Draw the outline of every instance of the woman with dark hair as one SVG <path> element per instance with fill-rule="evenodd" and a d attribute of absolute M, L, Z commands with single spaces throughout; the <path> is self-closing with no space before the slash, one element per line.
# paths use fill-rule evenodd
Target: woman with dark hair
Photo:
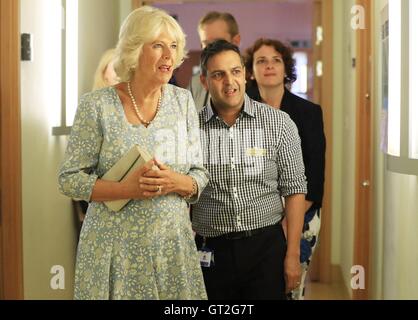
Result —
<path fill-rule="evenodd" d="M 323 128 L 322 110 L 320 106 L 297 96 L 291 93 L 287 87 L 296 80 L 295 63 L 292 50 L 278 40 L 260 38 L 246 52 L 245 61 L 249 88 L 247 92 L 250 97 L 287 113 L 296 124 L 300 136 L 308 188 L 308 192 L 306 196 L 306 209 L 304 225 L 302 233 L 300 259 L 302 267 L 302 277 L 300 286 L 289 294 L 289 298 L 299 300 L 304 298 L 304 284 L 308 267 L 318 240 L 320 225 L 320 210 L 322 203 L 324 184 L 325 158 L 325 138 Z M 282 224 L 286 234 L 286 216 Z"/>

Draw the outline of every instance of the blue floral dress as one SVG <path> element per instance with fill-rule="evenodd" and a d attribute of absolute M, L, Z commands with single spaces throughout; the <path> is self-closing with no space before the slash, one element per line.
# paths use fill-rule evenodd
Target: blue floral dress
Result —
<path fill-rule="evenodd" d="M 171 194 L 148 200 L 132 200 L 119 212 L 110 211 L 102 202 L 90 202 L 81 232 L 77 254 L 74 295 L 76 299 L 207 299 L 206 293 L 190 221 L 188 206 L 185 200 L 177 194 Z M 164 85 L 160 110 L 148 127 L 130 124 L 126 118 L 123 107 L 115 89 L 111 87 L 88 93 L 81 98 L 64 159 L 59 175 L 59 185 L 61 192 L 70 197 L 89 201 L 95 182 L 123 155 L 135 144 L 145 148 L 158 159 L 176 171 L 193 177 L 198 185 L 198 195 L 191 199 L 189 203 L 195 203 L 208 181 L 208 173 L 203 166 L 197 116 L 193 100 L 189 91 L 170 85 Z"/>

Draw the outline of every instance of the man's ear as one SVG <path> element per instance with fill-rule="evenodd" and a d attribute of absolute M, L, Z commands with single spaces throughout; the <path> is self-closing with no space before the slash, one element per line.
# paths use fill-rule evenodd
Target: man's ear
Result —
<path fill-rule="evenodd" d="M 241 38 L 240 34 L 235 35 L 231 40 L 231 43 L 237 46 L 238 47 L 240 46 Z"/>
<path fill-rule="evenodd" d="M 200 81 L 204 88 L 208 91 L 208 87 L 206 79 L 206 75 L 205 77 L 202 73 L 200 76 Z"/>

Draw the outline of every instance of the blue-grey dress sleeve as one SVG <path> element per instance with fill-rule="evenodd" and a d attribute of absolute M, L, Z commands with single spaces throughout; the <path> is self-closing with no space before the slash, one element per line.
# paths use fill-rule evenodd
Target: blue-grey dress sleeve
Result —
<path fill-rule="evenodd" d="M 281 137 L 278 139 L 279 143 L 278 158 L 278 165 L 279 177 L 278 186 L 282 196 L 284 197 L 295 194 L 307 194 L 307 185 L 303 160 L 300 138 L 298 132 L 296 125 L 286 113 L 283 113 L 284 117 L 283 121 L 284 121 Z"/>
<path fill-rule="evenodd" d="M 76 114 L 63 161 L 59 171 L 58 179 L 59 185 L 59 190 L 65 195 L 75 199 L 89 201 L 98 176 L 95 171 L 99 160 L 99 155 L 103 139 L 103 135 L 101 125 L 101 114 L 99 105 L 100 99 L 100 95 L 91 93 L 83 96 L 80 100 Z"/>
<path fill-rule="evenodd" d="M 198 186 L 198 190 L 197 194 L 190 199 L 186 201 L 191 204 L 197 203 L 200 196 L 202 192 L 208 183 L 209 179 L 209 173 L 203 165 L 203 156 L 200 137 L 200 134 L 198 117 L 194 102 L 190 92 L 188 90 L 187 111 L 187 125 L 188 157 L 188 161 L 191 165 L 188 174 L 190 177 L 194 178 Z"/>

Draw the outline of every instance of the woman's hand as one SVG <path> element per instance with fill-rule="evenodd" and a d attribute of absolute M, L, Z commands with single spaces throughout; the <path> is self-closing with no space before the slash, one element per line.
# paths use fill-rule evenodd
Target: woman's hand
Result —
<path fill-rule="evenodd" d="M 158 168 L 147 170 L 139 180 L 141 187 L 147 190 L 152 191 L 157 191 L 157 195 L 165 195 L 171 193 L 177 193 L 181 195 L 181 196 L 185 196 L 191 193 L 193 189 L 193 181 L 191 177 L 178 173 L 172 170 L 167 166 L 154 159 L 154 163 Z"/>
<path fill-rule="evenodd" d="M 286 284 L 286 293 L 291 291 L 295 289 L 300 286 L 301 276 L 301 269 L 300 260 L 298 255 L 286 255 L 284 263 L 285 280 Z"/>
<path fill-rule="evenodd" d="M 300 285 L 301 274 L 300 259 L 298 255 L 292 256 L 286 256 L 284 264 L 285 271 L 286 293 L 290 292 L 296 288 Z M 287 239 L 287 220 L 286 215 L 282 220 L 281 224 L 282 224 L 283 231 L 286 239 Z"/>
<path fill-rule="evenodd" d="M 156 185 L 152 185 L 141 182 L 142 180 L 148 172 L 153 171 L 153 168 L 155 168 L 155 160 L 150 160 L 142 166 L 136 170 L 125 179 L 121 182 L 128 191 L 126 191 L 130 194 L 130 198 L 137 199 L 149 199 L 161 195 L 160 190 Z"/>

